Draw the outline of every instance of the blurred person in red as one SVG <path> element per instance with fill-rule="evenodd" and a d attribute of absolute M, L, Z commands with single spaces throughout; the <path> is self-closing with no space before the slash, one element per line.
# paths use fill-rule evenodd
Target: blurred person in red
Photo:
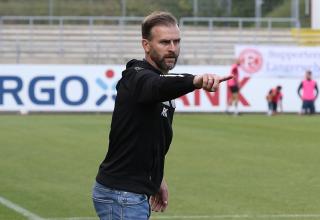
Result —
<path fill-rule="evenodd" d="M 315 113 L 315 107 L 314 103 L 318 95 L 318 89 L 316 81 L 312 79 L 312 73 L 309 69 L 305 74 L 305 78 L 300 84 L 298 88 L 298 94 L 302 101 L 302 109 L 301 114 L 310 114 L 310 115 Z M 300 93 L 301 91 L 302 89 L 302 94 Z"/>
<path fill-rule="evenodd" d="M 234 112 L 233 110 L 234 115 L 238 115 L 239 114 L 238 110 L 239 92 L 239 69 L 238 69 L 241 63 L 239 59 L 237 59 L 235 63 L 232 65 L 230 74 L 233 75 L 233 78 L 227 81 L 228 91 L 230 91 L 232 95 L 231 98 L 228 98 L 227 109 L 227 113 L 229 113 L 231 107 L 234 106 Z"/>
<path fill-rule="evenodd" d="M 282 100 L 283 96 L 281 92 L 282 88 L 279 84 L 276 88 L 274 88 L 270 89 L 266 97 L 266 99 L 268 103 L 268 111 L 267 113 L 269 116 L 274 115 L 277 113 L 278 105 L 281 113 L 283 111 L 282 104 Z"/>

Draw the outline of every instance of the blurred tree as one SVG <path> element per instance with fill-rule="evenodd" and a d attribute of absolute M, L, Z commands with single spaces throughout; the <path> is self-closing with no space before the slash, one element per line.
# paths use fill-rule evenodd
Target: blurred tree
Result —
<path fill-rule="evenodd" d="M 172 0 L 126 0 L 125 10 L 127 16 L 144 16 L 155 10 L 163 10 L 172 12 L 177 18 L 184 17 L 192 17 L 194 12 L 194 3 L 197 3 L 198 13 L 198 17 L 219 17 L 223 16 L 240 17 L 255 17 L 255 0 Z M 45 15 L 49 15 L 50 10 L 48 10 L 50 1 L 52 2 L 52 14 L 55 16 L 63 16 L 67 15 L 74 16 L 121 16 L 121 0 L 39 0 L 28 0 L 28 4 L 26 4 L 26 0 L 0 0 L 0 16 L 11 15 L 34 16 Z M 262 9 L 262 17 L 272 15 L 274 11 L 279 11 L 278 8 L 283 8 L 282 11 L 286 11 L 289 6 L 289 13 L 291 0 L 263 0 Z M 288 17 L 288 15 L 279 13 L 279 16 Z M 300 0 L 303 4 L 305 0 Z"/>
<path fill-rule="evenodd" d="M 243 0 L 241 1 L 233 1 L 232 12 L 232 17 L 254 17 L 255 15 L 255 0 Z"/>
<path fill-rule="evenodd" d="M 264 0 L 262 6 L 262 14 L 265 15 L 270 12 L 272 11 L 284 3 L 284 0 Z"/>

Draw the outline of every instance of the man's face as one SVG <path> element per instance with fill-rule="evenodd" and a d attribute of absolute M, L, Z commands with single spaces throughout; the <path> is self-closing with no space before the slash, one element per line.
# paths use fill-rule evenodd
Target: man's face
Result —
<path fill-rule="evenodd" d="M 310 72 L 306 72 L 306 76 L 305 74 L 307 80 L 311 80 L 312 76 L 311 78 L 311 73 Z"/>
<path fill-rule="evenodd" d="M 173 69 L 177 61 L 180 51 L 180 31 L 177 25 L 172 25 L 168 26 L 156 26 L 152 28 L 151 33 L 151 40 L 143 39 L 143 46 L 145 50 L 147 60 L 153 62 L 161 71 L 166 73 L 170 70 Z"/>

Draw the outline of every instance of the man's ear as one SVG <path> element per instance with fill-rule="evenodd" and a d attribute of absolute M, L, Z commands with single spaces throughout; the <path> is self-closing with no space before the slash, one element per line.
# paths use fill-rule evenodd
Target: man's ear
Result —
<path fill-rule="evenodd" d="M 142 45 L 146 53 L 149 53 L 150 49 L 150 45 L 148 40 L 146 39 L 142 39 Z"/>

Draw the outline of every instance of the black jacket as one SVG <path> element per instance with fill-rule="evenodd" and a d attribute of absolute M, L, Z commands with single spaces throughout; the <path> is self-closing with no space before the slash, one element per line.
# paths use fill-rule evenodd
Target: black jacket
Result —
<path fill-rule="evenodd" d="M 164 75 L 146 61 L 131 60 L 127 65 L 117 85 L 117 95 L 111 125 L 111 130 L 109 136 L 109 148 L 106 156 L 100 166 L 96 180 L 107 187 L 130 192 L 145 194 L 149 196 L 155 194 L 159 189 L 163 176 L 164 164 L 165 156 L 169 148 L 172 138 L 172 123 L 175 105 L 172 100 L 194 90 L 193 80 L 194 76 L 187 74 L 173 74 Z"/>

